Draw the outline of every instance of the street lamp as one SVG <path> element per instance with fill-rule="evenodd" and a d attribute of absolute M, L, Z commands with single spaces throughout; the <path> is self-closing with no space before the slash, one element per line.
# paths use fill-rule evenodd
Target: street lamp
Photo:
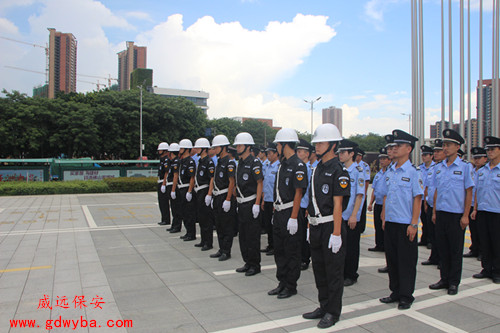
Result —
<path fill-rule="evenodd" d="M 401 113 L 401 115 L 408 116 L 409 128 L 409 132 L 407 132 L 411 134 L 411 114 L 405 113 Z"/>
<path fill-rule="evenodd" d="M 138 86 L 137 86 L 140 90 L 140 162 L 142 167 L 143 155 L 143 145 L 142 122 L 142 102 L 143 90 L 143 86 L 146 82 L 146 80 L 144 80 L 142 85 Z"/>
<path fill-rule="evenodd" d="M 311 141 L 313 137 L 313 104 L 322 98 L 321 97 L 321 96 L 314 100 L 308 101 L 304 99 L 304 102 L 309 103 L 310 103 L 311 107 Z"/>

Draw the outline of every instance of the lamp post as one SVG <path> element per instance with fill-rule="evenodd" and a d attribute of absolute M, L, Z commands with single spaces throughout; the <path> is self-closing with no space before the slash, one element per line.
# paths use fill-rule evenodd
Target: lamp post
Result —
<path fill-rule="evenodd" d="M 138 86 L 137 86 L 140 90 L 140 162 L 142 167 L 143 155 L 143 145 L 142 120 L 142 105 L 143 87 L 144 83 L 145 85 L 146 80 L 144 80 L 142 85 Z"/>
<path fill-rule="evenodd" d="M 304 99 L 304 102 L 309 103 L 310 103 L 311 107 L 311 139 L 312 141 L 313 133 L 313 104 L 322 98 L 321 97 L 321 96 L 314 100 L 308 101 Z"/>
<path fill-rule="evenodd" d="M 411 116 L 413 115 L 406 113 L 401 113 L 401 115 L 408 116 L 409 127 L 409 131 L 408 133 L 412 134 L 411 131 Z"/>

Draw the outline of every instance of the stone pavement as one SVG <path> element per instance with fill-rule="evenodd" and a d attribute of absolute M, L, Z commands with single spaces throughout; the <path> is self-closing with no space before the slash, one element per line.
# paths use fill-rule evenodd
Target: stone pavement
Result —
<path fill-rule="evenodd" d="M 0 332 L 47 332 L 51 325 L 54 332 L 289 332 L 318 332 L 315 321 L 302 320 L 301 313 L 317 308 L 317 293 L 311 268 L 302 272 L 296 296 L 283 300 L 268 296 L 267 291 L 277 286 L 273 257 L 262 256 L 263 273 L 248 278 L 233 271 L 242 265 L 237 238 L 233 246 L 232 259 L 221 263 L 207 256 L 215 251 L 202 252 L 193 246 L 196 242 L 182 242 L 177 234 L 170 234 L 156 224 L 160 218 L 155 193 L 127 193 L 123 194 L 102 194 L 0 197 Z M 365 332 L 500 332 L 500 285 L 471 278 L 472 274 L 480 271 L 480 263 L 474 259 L 464 259 L 463 279 L 457 296 L 449 296 L 443 291 L 431 291 L 426 286 L 439 280 L 439 273 L 435 266 L 421 266 L 420 262 L 428 258 L 429 250 L 419 247 L 419 261 L 414 305 L 410 311 L 397 311 L 396 306 L 378 303 L 378 298 L 389 295 L 387 274 L 378 274 L 376 269 L 385 265 L 384 254 L 368 252 L 366 248 L 374 246 L 373 220 L 369 213 L 367 229 L 361 240 L 361 259 L 358 283 L 345 289 L 343 313 L 340 322 L 330 329 L 320 331 Z M 11 327 L 12 320 L 33 320 L 26 324 L 35 328 Z M 58 328 L 66 324 L 72 328 Z"/>

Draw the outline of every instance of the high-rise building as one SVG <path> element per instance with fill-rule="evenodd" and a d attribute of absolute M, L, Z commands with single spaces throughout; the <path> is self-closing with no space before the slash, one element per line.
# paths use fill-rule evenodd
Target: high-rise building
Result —
<path fill-rule="evenodd" d="M 493 93 L 492 86 L 492 79 L 488 80 L 483 80 L 482 95 L 482 127 L 484 136 L 490 136 L 492 132 L 492 91 Z M 477 112 L 479 117 L 480 108 L 479 101 L 479 97 L 477 99 Z M 479 96 L 479 80 L 476 92 Z"/>
<path fill-rule="evenodd" d="M 54 98 L 57 92 L 62 91 L 67 93 L 72 92 L 76 92 L 77 55 L 77 41 L 73 34 L 69 33 L 62 33 L 57 31 L 53 28 L 48 28 L 50 33 L 49 38 L 49 75 L 48 98 Z"/>
<path fill-rule="evenodd" d="M 122 51 L 118 53 L 118 77 L 119 91 L 128 90 L 130 89 L 130 76 L 133 70 L 140 68 L 146 68 L 147 64 L 147 47 L 143 47 L 135 46 L 133 41 L 126 41 L 127 49 Z"/>
<path fill-rule="evenodd" d="M 477 119 L 474 118 L 470 120 L 471 122 L 471 143 L 472 147 L 479 145 L 478 134 L 478 126 Z M 430 125 L 430 138 L 433 139 L 438 138 L 442 138 L 442 133 L 441 124 L 440 120 L 433 125 Z M 468 124 L 469 120 L 465 120 L 465 132 L 464 139 L 467 140 L 468 136 Z M 460 131 L 460 124 L 453 124 L 453 129 L 458 132 Z M 449 122 L 445 120 L 445 128 L 449 128 Z"/>
<path fill-rule="evenodd" d="M 326 108 L 322 110 L 322 122 L 323 124 L 327 123 L 331 123 L 335 125 L 339 130 L 341 135 L 342 135 L 342 109 L 340 108 L 336 108 L 335 106 L 331 106 L 328 108 Z"/>

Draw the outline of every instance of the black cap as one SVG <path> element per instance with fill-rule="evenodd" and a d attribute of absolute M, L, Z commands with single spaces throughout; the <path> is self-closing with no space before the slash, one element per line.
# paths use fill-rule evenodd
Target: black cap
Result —
<path fill-rule="evenodd" d="M 355 148 L 355 152 L 357 156 L 358 155 L 364 156 L 365 154 L 365 153 L 359 146 Z"/>
<path fill-rule="evenodd" d="M 269 143 L 268 146 L 265 151 L 267 152 L 270 151 L 277 152 L 277 147 L 275 143 Z"/>
<path fill-rule="evenodd" d="M 393 131 L 394 141 L 396 144 L 399 143 L 405 143 L 409 144 L 413 147 L 415 142 L 418 141 L 418 138 L 404 131 L 397 129 Z"/>
<path fill-rule="evenodd" d="M 338 150 L 339 151 L 355 151 L 355 147 L 356 149 L 358 146 L 358 144 L 352 141 L 347 139 L 343 139 L 340 143 Z"/>
<path fill-rule="evenodd" d="M 434 143 L 433 151 L 434 150 L 442 150 L 443 148 L 442 149 L 443 144 L 443 140 L 441 139 L 436 139 Z"/>
<path fill-rule="evenodd" d="M 500 147 L 500 138 L 492 136 L 488 136 L 484 138 L 485 148 L 486 149 L 496 147 Z"/>
<path fill-rule="evenodd" d="M 389 157 L 387 153 L 387 148 L 385 147 L 383 147 L 379 149 L 379 153 L 378 157 L 380 158 L 381 157 L 387 157 L 387 158 Z"/>
<path fill-rule="evenodd" d="M 462 145 L 465 141 L 464 139 L 459 133 L 452 129 L 445 129 L 443 132 L 443 142 L 452 142 Z"/>
<path fill-rule="evenodd" d="M 252 153 L 253 151 L 255 155 L 258 155 L 260 153 L 261 149 L 260 150 L 260 145 L 255 145 L 251 147 Z"/>
<path fill-rule="evenodd" d="M 234 155 L 238 153 L 237 152 L 236 148 L 232 146 L 228 146 L 227 150 L 229 151 L 227 152 Z"/>
<path fill-rule="evenodd" d="M 394 136 L 391 134 L 386 134 L 384 138 L 386 142 L 386 146 L 385 147 L 397 145 L 394 142 Z"/>
<path fill-rule="evenodd" d="M 464 154 L 465 154 L 463 150 L 459 149 L 457 152 L 457 154 L 460 158 L 464 156 Z"/>
<path fill-rule="evenodd" d="M 471 153 L 473 158 L 480 157 L 485 157 L 487 156 L 486 151 L 484 148 L 480 147 L 474 147 L 471 149 Z"/>
<path fill-rule="evenodd" d="M 423 145 L 420 147 L 422 154 L 432 154 L 433 152 L 433 151 L 432 147 L 425 145 Z"/>
<path fill-rule="evenodd" d="M 296 149 L 301 149 L 308 150 L 310 152 L 312 149 L 313 148 L 311 144 L 305 140 L 301 138 L 300 140 L 299 138 L 299 143 L 297 144 Z"/>

